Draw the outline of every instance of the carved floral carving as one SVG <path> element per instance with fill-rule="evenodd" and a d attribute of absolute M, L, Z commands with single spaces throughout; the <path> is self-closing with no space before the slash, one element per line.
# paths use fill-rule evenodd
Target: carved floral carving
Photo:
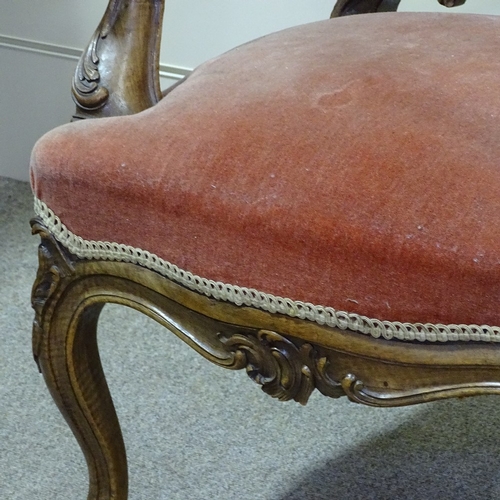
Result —
<path fill-rule="evenodd" d="M 76 68 L 74 78 L 72 84 L 72 93 L 75 100 L 79 107 L 86 110 L 93 110 L 98 109 L 104 105 L 109 97 L 109 93 L 108 89 L 100 85 L 101 76 L 99 70 L 99 65 L 98 46 L 102 36 L 101 30 L 99 28 L 94 34 L 87 48 L 80 59 Z"/>
<path fill-rule="evenodd" d="M 262 387 L 263 391 L 273 397 L 282 401 L 293 400 L 305 405 L 314 389 L 318 388 L 322 393 L 331 397 L 338 397 L 345 394 L 340 384 L 329 378 L 326 371 L 327 361 L 325 357 L 320 357 L 315 349 L 309 343 L 304 343 L 298 346 L 288 339 L 278 333 L 266 330 L 260 330 L 255 335 L 249 334 L 235 334 L 226 338 L 222 333 L 218 336 L 228 350 L 233 352 L 240 363 L 233 368 L 245 368 L 249 377 Z"/>
<path fill-rule="evenodd" d="M 41 242 L 38 249 L 38 255 L 39 265 L 36 278 L 32 290 L 32 306 L 35 312 L 35 316 L 33 322 L 33 352 L 35 360 L 38 364 L 38 360 L 40 349 L 40 345 L 43 335 L 43 321 L 47 306 L 49 301 L 59 287 L 62 280 L 73 272 L 73 265 L 68 255 L 63 254 L 60 246 L 39 218 L 35 218 L 31 222 L 33 234 L 38 234 L 41 238 Z"/>
<path fill-rule="evenodd" d="M 311 372 L 308 366 L 304 355 L 306 351 L 303 347 L 299 349 L 291 342 L 277 333 L 261 329 L 256 335 L 235 334 L 227 338 L 221 335 L 220 339 L 229 351 L 234 351 L 240 360 L 240 365 L 234 368 L 245 368 L 249 377 L 261 386 L 264 392 L 283 401 L 293 399 L 305 404 L 314 388 L 314 384 Z"/>

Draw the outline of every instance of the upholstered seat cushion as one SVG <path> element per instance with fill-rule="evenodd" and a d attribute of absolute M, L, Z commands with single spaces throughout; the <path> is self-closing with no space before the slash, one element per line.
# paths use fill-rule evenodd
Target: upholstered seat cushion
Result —
<path fill-rule="evenodd" d="M 258 304 L 270 294 L 291 299 L 283 304 L 294 315 L 322 321 L 323 308 L 314 319 L 301 301 L 349 313 L 341 326 L 368 332 L 367 318 L 411 323 L 500 325 L 500 18 L 452 14 L 376 14 L 313 23 L 267 36 L 204 64 L 154 108 L 134 116 L 80 122 L 61 127 L 41 138 L 32 155 L 32 183 L 40 212 L 48 221 L 53 211 L 70 232 L 86 240 L 120 243 L 144 250 L 198 276 L 237 287 L 233 302 Z M 395 335 L 404 338 L 455 340 L 474 338 L 452 329 L 420 337 L 418 324 L 413 334 Z M 205 282 L 205 293 L 227 300 L 221 286 Z M 119 249 L 108 246 L 108 258 L 122 259 Z M 256 298 L 257 291 L 238 290 L 244 286 L 264 293 Z M 148 255 L 143 265 L 159 260 Z"/>

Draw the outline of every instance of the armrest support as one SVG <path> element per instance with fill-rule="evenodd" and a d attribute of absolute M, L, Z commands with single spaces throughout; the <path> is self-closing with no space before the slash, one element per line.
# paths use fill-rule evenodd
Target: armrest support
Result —
<path fill-rule="evenodd" d="M 159 57 L 164 4 L 164 0 L 110 0 L 106 11 L 87 48 L 84 52 L 77 66 L 72 86 L 72 95 L 77 107 L 73 119 L 93 118 L 137 113 L 154 105 L 161 99 L 161 93 L 159 79 Z"/>

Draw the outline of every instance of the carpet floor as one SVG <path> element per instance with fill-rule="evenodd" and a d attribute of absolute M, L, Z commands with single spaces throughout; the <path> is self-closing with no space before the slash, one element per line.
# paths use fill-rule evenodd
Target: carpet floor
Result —
<path fill-rule="evenodd" d="M 268 397 L 241 372 L 229 372 L 210 364 L 166 330 L 144 316 L 125 308 L 106 306 L 99 327 L 99 341 L 103 363 L 122 425 L 129 461 L 131 500 L 358 500 L 500 499 L 500 423 L 500 399 L 493 397 L 453 400 L 400 409 L 373 409 L 350 403 L 345 399 L 331 400 L 314 393 L 306 408 L 292 402 L 281 403 Z M 28 223 L 32 215 L 32 198 L 28 184 L 0 177 L 0 500 L 85 500 L 87 487 L 86 464 L 74 438 L 57 410 L 32 359 L 30 289 L 36 270 L 37 238 L 31 236 Z"/>

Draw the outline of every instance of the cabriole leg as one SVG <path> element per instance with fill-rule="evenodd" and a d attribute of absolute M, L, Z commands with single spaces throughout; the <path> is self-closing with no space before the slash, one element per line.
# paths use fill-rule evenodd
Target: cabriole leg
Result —
<path fill-rule="evenodd" d="M 98 319 L 104 303 L 88 297 L 84 285 L 72 272 L 72 262 L 60 248 L 51 235 L 35 222 L 33 231 L 41 234 L 42 240 L 39 251 L 40 265 L 33 291 L 33 305 L 36 311 L 33 334 L 34 354 L 47 385 L 59 409 L 71 428 L 79 443 L 87 461 L 90 482 L 88 500 L 126 500 L 128 487 L 126 453 L 118 420 L 102 368 L 98 350 L 96 333 Z"/>

